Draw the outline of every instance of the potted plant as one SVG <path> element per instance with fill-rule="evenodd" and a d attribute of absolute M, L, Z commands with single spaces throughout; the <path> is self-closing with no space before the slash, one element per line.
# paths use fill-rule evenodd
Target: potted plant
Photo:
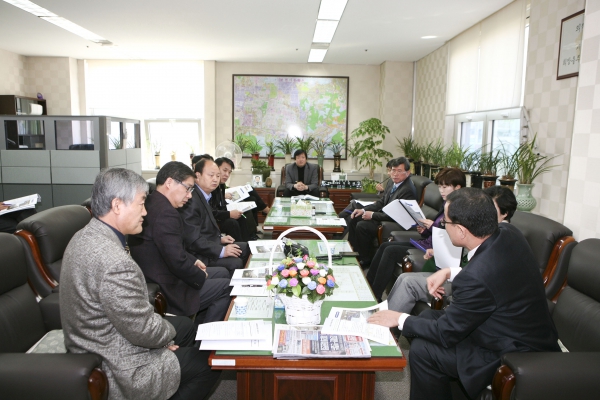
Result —
<path fill-rule="evenodd" d="M 322 138 L 318 138 L 313 141 L 312 147 L 317 157 L 319 167 L 323 167 L 324 159 L 326 150 L 327 150 L 330 144 L 330 142 L 326 139 Z"/>
<path fill-rule="evenodd" d="M 349 172 L 355 172 L 359 170 L 358 161 L 358 146 L 357 146 L 355 141 L 351 139 L 348 143 L 347 150 L 347 154 L 351 159 L 351 171 Z"/>
<path fill-rule="evenodd" d="M 263 178 L 262 182 L 266 182 L 266 180 L 270 175 L 271 169 L 269 165 L 263 160 L 252 158 L 251 161 L 251 168 L 252 174 L 261 174 Z"/>
<path fill-rule="evenodd" d="M 431 178 L 431 157 L 433 150 L 433 143 L 430 143 L 425 146 L 425 145 L 422 146 L 422 150 L 421 154 L 422 158 L 422 175 L 428 178 Z"/>
<path fill-rule="evenodd" d="M 473 184 L 474 176 L 476 180 L 480 175 L 478 171 L 478 164 L 479 156 L 478 151 L 472 151 L 466 153 L 460 166 L 463 171 L 465 171 L 467 188 L 473 186 L 477 187 L 481 187 L 481 182 L 476 186 Z"/>
<path fill-rule="evenodd" d="M 422 164 L 422 156 L 423 146 L 420 145 L 416 143 L 413 144 L 411 151 L 411 155 L 414 161 L 413 160 L 415 172 L 416 175 L 423 175 Z"/>
<path fill-rule="evenodd" d="M 296 143 L 295 139 L 290 137 L 285 137 L 285 138 L 277 140 L 276 143 L 276 149 L 281 151 L 284 154 L 285 158 L 285 163 L 287 164 L 291 163 L 291 155 L 294 150 Z"/>
<path fill-rule="evenodd" d="M 271 171 L 275 171 L 274 164 L 275 155 L 276 147 L 276 142 L 273 138 L 269 138 L 265 140 L 265 145 L 267 148 L 268 165 L 270 166 L 271 170 Z"/>
<path fill-rule="evenodd" d="M 558 156 L 544 156 L 536 152 L 536 145 L 537 133 L 532 141 L 528 141 L 519 146 L 515 154 L 518 167 L 518 171 L 517 175 L 519 183 L 517 183 L 518 192 L 517 196 L 518 210 L 523 211 L 530 211 L 536 206 L 537 202 L 531 194 L 534 185 L 533 181 L 540 175 L 559 165 L 549 165 L 549 162 Z"/>
<path fill-rule="evenodd" d="M 479 160 L 479 166 L 481 174 L 483 181 L 483 187 L 484 189 L 491 186 L 494 186 L 498 176 L 496 173 L 501 159 L 501 153 L 498 151 L 494 152 L 490 151 L 491 152 L 481 152 Z"/>
<path fill-rule="evenodd" d="M 512 154 L 508 151 L 506 149 L 504 145 L 502 145 L 502 152 L 500 164 L 502 171 L 502 175 L 499 179 L 501 185 L 507 187 L 514 192 L 514 187 L 517 180 L 515 179 L 518 172 L 518 162 L 517 157 L 518 153 L 516 151 Z"/>
<path fill-rule="evenodd" d="M 359 154 L 359 165 L 368 167 L 370 179 L 374 179 L 375 168 L 382 165 L 381 158 L 390 159 L 394 156 L 388 151 L 380 148 L 386 136 L 390 131 L 388 127 L 382 124 L 381 120 L 375 118 L 371 118 L 360 123 L 358 128 L 352 131 L 351 135 L 356 141 L 356 153 Z"/>
<path fill-rule="evenodd" d="M 296 146 L 297 148 L 305 151 L 307 155 L 309 154 L 311 149 L 312 149 L 313 143 L 315 139 L 313 136 L 307 136 L 306 138 L 298 137 L 295 138 L 296 142 Z"/>
<path fill-rule="evenodd" d="M 397 142 L 398 142 L 397 147 L 408 160 L 411 164 L 411 173 L 414 174 L 415 172 L 415 168 L 413 154 L 412 154 L 415 143 L 411 136 L 407 136 L 409 137 L 405 137 L 401 140 L 398 138 L 396 138 Z"/>
<path fill-rule="evenodd" d="M 247 150 L 250 143 L 249 135 L 241 134 L 242 133 L 237 133 L 233 141 L 239 146 L 243 154 Z"/>
<path fill-rule="evenodd" d="M 250 140 L 248 146 L 248 150 L 251 154 L 253 160 L 258 160 L 260 157 L 260 152 L 262 149 L 262 147 L 258 141 L 254 137 L 254 140 Z"/>
<path fill-rule="evenodd" d="M 340 166 L 341 164 L 341 153 L 342 151 L 345 147 L 345 140 L 340 138 L 336 140 L 332 140 L 329 146 L 333 153 L 334 159 L 334 167 L 333 172 L 341 172 Z"/>
<path fill-rule="evenodd" d="M 434 180 L 437 174 L 440 170 L 445 164 L 445 151 L 441 140 L 438 140 L 435 145 L 433 145 L 431 150 L 430 157 L 431 166 L 430 167 L 430 179 Z"/>
<path fill-rule="evenodd" d="M 368 177 L 364 177 L 361 181 L 362 187 L 362 192 L 365 193 L 377 193 L 377 191 L 376 186 L 378 182 L 375 180 Z"/>

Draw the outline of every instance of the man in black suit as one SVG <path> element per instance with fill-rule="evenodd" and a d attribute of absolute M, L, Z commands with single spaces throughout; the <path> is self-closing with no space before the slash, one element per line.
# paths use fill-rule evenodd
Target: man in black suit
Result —
<path fill-rule="evenodd" d="M 416 200 L 416 189 L 410 177 L 410 163 L 404 156 L 390 161 L 390 174 L 393 184 L 389 184 L 385 189 L 383 197 L 376 201 L 376 202 L 361 209 L 355 209 L 350 216 L 346 218 L 349 234 L 348 239 L 355 251 L 359 252 L 359 257 L 362 267 L 365 268 L 369 266 L 373 257 L 374 249 L 372 242 L 374 237 L 376 237 L 381 221 L 392 221 L 394 220 L 381 210 L 388 204 L 397 199 Z"/>
<path fill-rule="evenodd" d="M 513 352 L 544 351 L 559 351 L 557 333 L 550 315 L 537 262 L 526 240 L 517 228 L 510 224 L 498 224 L 496 210 L 490 196 L 476 188 L 464 188 L 450 194 L 447 198 L 443 223 L 453 244 L 467 249 L 469 261 L 467 266 L 442 269 L 427 278 L 429 291 L 435 298 L 444 292 L 441 285 L 447 280 L 452 280 L 453 302 L 443 311 L 428 310 L 418 316 L 389 311 L 380 311 L 369 318 L 369 322 L 391 327 L 398 326 L 404 336 L 413 338 L 409 362 L 411 370 L 411 399 L 452 399 L 449 380 L 458 378 L 470 398 L 475 398 L 491 382 L 503 354 Z"/>
<path fill-rule="evenodd" d="M 318 165 L 307 163 L 307 152 L 301 149 L 295 151 L 294 155 L 295 163 L 292 163 L 286 166 L 285 190 L 283 196 L 288 197 L 308 194 L 319 198 L 318 177 Z"/>
<path fill-rule="evenodd" d="M 157 189 L 146 198 L 145 206 L 147 213 L 142 226 L 143 230 L 140 234 L 128 237 L 131 255 L 141 268 L 148 282 L 158 283 L 167 300 L 167 312 L 177 315 L 189 316 L 205 310 L 204 322 L 222 321 L 230 302 L 229 272 L 223 268 L 207 268 L 204 262 L 185 250 L 182 234 L 183 225 L 177 209 L 183 206 L 189 200 L 194 189 L 194 174 L 188 166 L 180 162 L 171 161 L 165 164 L 158 173 L 156 179 Z"/>
<path fill-rule="evenodd" d="M 196 190 L 192 193 L 191 200 L 183 207 L 178 209 L 183 225 L 183 237 L 187 251 L 209 266 L 220 266 L 228 269 L 232 276 L 235 269 L 243 268 L 250 253 L 246 242 L 237 242 L 229 235 L 221 237 L 221 232 L 213 214 L 213 210 L 209 203 L 213 193 L 220 183 L 220 171 L 215 162 L 204 158 L 195 165 L 195 178 L 194 182 Z"/>

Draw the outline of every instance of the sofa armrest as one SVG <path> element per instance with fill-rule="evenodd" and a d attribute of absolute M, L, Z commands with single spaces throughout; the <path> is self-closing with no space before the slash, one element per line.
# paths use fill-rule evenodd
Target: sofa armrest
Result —
<path fill-rule="evenodd" d="M 52 293 L 40 301 L 39 304 L 45 326 L 47 331 L 59 329 L 62 329 L 60 315 L 59 293 Z"/>
<path fill-rule="evenodd" d="M 39 354 L 5 353 L 0 355 L 0 392 L 4 398 L 51 399 L 106 399 L 108 395 L 108 381 L 105 373 L 99 369 L 102 360 L 100 356 L 93 354 Z"/>
<path fill-rule="evenodd" d="M 167 305 L 166 299 L 164 295 L 160 290 L 159 284 L 154 283 L 146 283 L 148 290 L 148 299 L 151 305 L 153 305 L 155 312 L 161 315 L 161 316 L 165 316 Z"/>
<path fill-rule="evenodd" d="M 285 185 L 281 184 L 282 185 L 277 186 L 275 196 L 278 197 L 283 197 L 283 196 L 285 189 Z"/>
<path fill-rule="evenodd" d="M 510 390 L 511 380 L 514 384 L 515 396 L 519 399 L 538 399 L 555 400 L 570 398 L 574 399 L 595 398 L 600 391 L 600 381 L 596 373 L 600 368 L 600 353 L 594 352 L 576 352 L 566 353 L 554 352 L 542 353 L 530 352 L 528 353 L 513 353 L 505 354 L 501 360 L 504 365 L 499 368 L 508 367 L 513 376 L 505 370 L 501 379 L 494 377 L 493 387 L 494 395 L 501 396 L 496 398 L 510 399 Z"/>
<path fill-rule="evenodd" d="M 399 231 L 393 231 L 391 232 L 389 237 L 390 241 L 403 242 L 409 242 L 410 240 L 411 239 L 418 240 L 422 239 L 422 237 L 416 230 L 416 228 L 411 228 L 410 230 L 406 231 L 405 230 Z"/>
<path fill-rule="evenodd" d="M 399 224 L 394 221 L 381 221 L 381 226 L 380 226 L 378 239 L 380 244 L 388 239 L 393 231 L 402 231 L 404 230 Z"/>
<path fill-rule="evenodd" d="M 406 255 L 403 259 L 403 263 L 402 270 L 403 273 L 414 272 L 421 272 L 426 262 L 422 255 L 426 254 L 421 250 L 416 248 L 414 249 L 409 249 Z"/>

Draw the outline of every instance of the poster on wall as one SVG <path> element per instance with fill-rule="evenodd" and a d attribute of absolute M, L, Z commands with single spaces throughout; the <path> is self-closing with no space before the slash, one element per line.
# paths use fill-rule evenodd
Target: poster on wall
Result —
<path fill-rule="evenodd" d="M 561 30 L 559 48 L 557 76 L 557 80 L 578 76 L 579 73 L 581 49 L 584 21 L 584 9 L 561 20 Z"/>
<path fill-rule="evenodd" d="M 246 75 L 233 75 L 233 140 L 237 142 L 236 138 L 246 139 L 253 144 L 258 143 L 260 156 L 265 157 L 268 153 L 267 142 L 275 142 L 287 138 L 305 138 L 309 137 L 337 142 L 343 140 L 347 142 L 349 77 L 284 76 Z M 325 158 L 333 158 L 332 149 L 327 149 L 324 154 Z M 280 149 L 275 149 L 275 157 L 284 157 L 284 152 Z M 308 157 L 316 157 L 316 152 L 311 150 Z M 247 147 L 244 151 L 244 156 L 250 155 Z M 345 145 L 341 157 L 346 158 Z"/>

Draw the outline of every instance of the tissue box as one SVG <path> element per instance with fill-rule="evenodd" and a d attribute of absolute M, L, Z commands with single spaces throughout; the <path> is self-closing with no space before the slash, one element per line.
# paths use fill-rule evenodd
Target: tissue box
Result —
<path fill-rule="evenodd" d="M 312 217 L 312 206 L 310 202 L 305 202 L 301 200 L 300 200 L 296 203 L 291 203 L 290 211 L 290 215 L 293 217 Z"/>

